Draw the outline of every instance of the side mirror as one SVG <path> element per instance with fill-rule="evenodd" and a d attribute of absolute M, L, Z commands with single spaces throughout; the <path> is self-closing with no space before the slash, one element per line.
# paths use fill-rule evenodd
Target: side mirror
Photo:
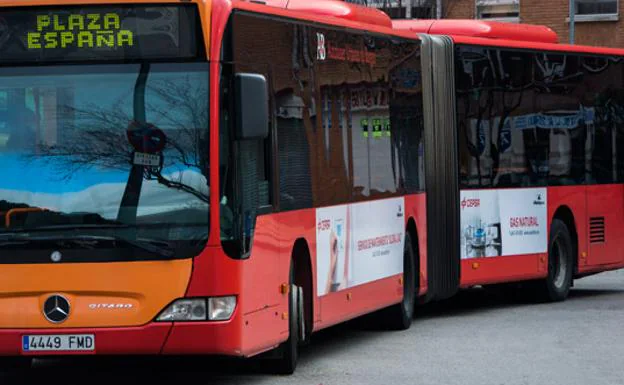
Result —
<path fill-rule="evenodd" d="M 247 139 L 265 139 L 268 135 L 269 113 L 268 91 L 266 78 L 262 75 L 258 74 L 239 73 L 235 75 L 234 83 L 236 118 L 236 130 L 237 138 L 242 140 Z"/>

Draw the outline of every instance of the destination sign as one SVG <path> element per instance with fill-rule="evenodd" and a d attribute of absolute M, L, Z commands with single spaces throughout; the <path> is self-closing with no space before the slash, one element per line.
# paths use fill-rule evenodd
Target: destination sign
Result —
<path fill-rule="evenodd" d="M 120 14 L 110 12 L 104 14 L 98 13 L 55 15 L 38 15 L 36 19 L 36 30 L 27 33 L 28 49 L 45 49 L 66 48 L 72 46 L 80 48 L 107 48 L 132 47 L 134 43 L 134 32 L 130 29 L 122 29 Z"/>
<path fill-rule="evenodd" d="M 184 59 L 190 59 L 200 57 L 204 51 L 202 46 L 199 19 L 196 7 L 192 4 L 169 6 L 148 6 L 144 5 L 103 7 L 97 6 L 50 8 L 22 8 L 18 10 L 0 11 L 0 63 L 99 60 Z"/>

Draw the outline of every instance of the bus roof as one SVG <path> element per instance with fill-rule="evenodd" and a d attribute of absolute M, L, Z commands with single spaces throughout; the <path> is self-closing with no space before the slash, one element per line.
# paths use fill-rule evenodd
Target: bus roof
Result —
<path fill-rule="evenodd" d="M 393 20 L 393 28 L 401 30 L 407 30 L 413 32 L 441 35 L 442 34 L 447 35 L 468 36 L 497 39 L 540 42 L 545 43 L 558 43 L 558 36 L 553 30 L 546 26 L 475 20 L 449 19 L 441 20 Z"/>
<path fill-rule="evenodd" d="M 291 18 L 329 25 L 339 26 L 388 35 L 392 35 L 417 40 L 419 36 L 409 31 L 393 28 L 392 21 L 386 14 L 379 10 L 338 0 L 231 0 L 232 8 Z"/>
<path fill-rule="evenodd" d="M 449 35 L 455 43 L 476 45 L 538 50 L 554 52 L 564 52 L 588 54 L 603 55 L 624 56 L 624 49 L 579 45 L 559 44 L 557 35 L 554 31 L 546 26 L 474 20 L 461 20 L 446 19 L 442 20 L 394 20 L 392 25 L 395 29 L 417 33 L 422 33 L 438 35 Z"/>
<path fill-rule="evenodd" d="M 270 6 L 278 7 L 290 10 L 304 12 L 321 16 L 331 17 L 383 27 L 392 28 L 392 21 L 387 14 L 375 8 L 367 7 L 342 1 L 332 0 L 254 0 L 258 3 L 264 3 Z"/>
<path fill-rule="evenodd" d="M 434 20 L 392 20 L 385 14 L 377 9 L 344 2 L 339 0 L 232 0 L 232 5 L 236 8 L 327 24 L 352 28 L 373 32 L 417 39 L 419 33 L 442 35 L 448 35 L 458 44 L 505 47 L 519 49 L 533 49 L 554 52 L 568 52 L 602 55 L 624 56 L 624 49 L 561 44 L 556 33 L 550 28 L 546 26 L 475 20 L 452 19 Z"/>

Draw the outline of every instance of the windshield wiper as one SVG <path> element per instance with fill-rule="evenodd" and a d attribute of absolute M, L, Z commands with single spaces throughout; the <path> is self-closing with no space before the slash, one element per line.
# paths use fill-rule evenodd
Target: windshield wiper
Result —
<path fill-rule="evenodd" d="M 76 235 L 74 236 L 35 236 L 25 233 L 6 233 L 0 234 L 0 247 L 16 245 L 24 245 L 50 242 L 55 244 L 72 243 L 82 247 L 93 248 L 100 242 L 120 242 L 151 253 L 160 255 L 164 257 L 174 257 L 174 251 L 168 243 L 163 241 L 142 238 L 138 239 L 128 239 L 123 237 L 115 236 Z"/>

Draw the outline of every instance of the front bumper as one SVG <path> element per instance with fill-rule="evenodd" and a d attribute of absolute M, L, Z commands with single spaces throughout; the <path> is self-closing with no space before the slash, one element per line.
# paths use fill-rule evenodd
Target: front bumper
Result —
<path fill-rule="evenodd" d="M 79 355 L 169 355 L 198 354 L 240 356 L 240 334 L 237 330 L 236 325 L 231 322 L 199 322 L 195 323 L 152 323 L 139 327 L 102 328 L 44 329 L 0 329 L 0 356 L 15 356 L 19 355 L 38 356 Z M 87 352 L 33 352 L 23 353 L 22 348 L 22 335 L 45 335 L 48 334 L 95 334 L 95 350 Z"/>

